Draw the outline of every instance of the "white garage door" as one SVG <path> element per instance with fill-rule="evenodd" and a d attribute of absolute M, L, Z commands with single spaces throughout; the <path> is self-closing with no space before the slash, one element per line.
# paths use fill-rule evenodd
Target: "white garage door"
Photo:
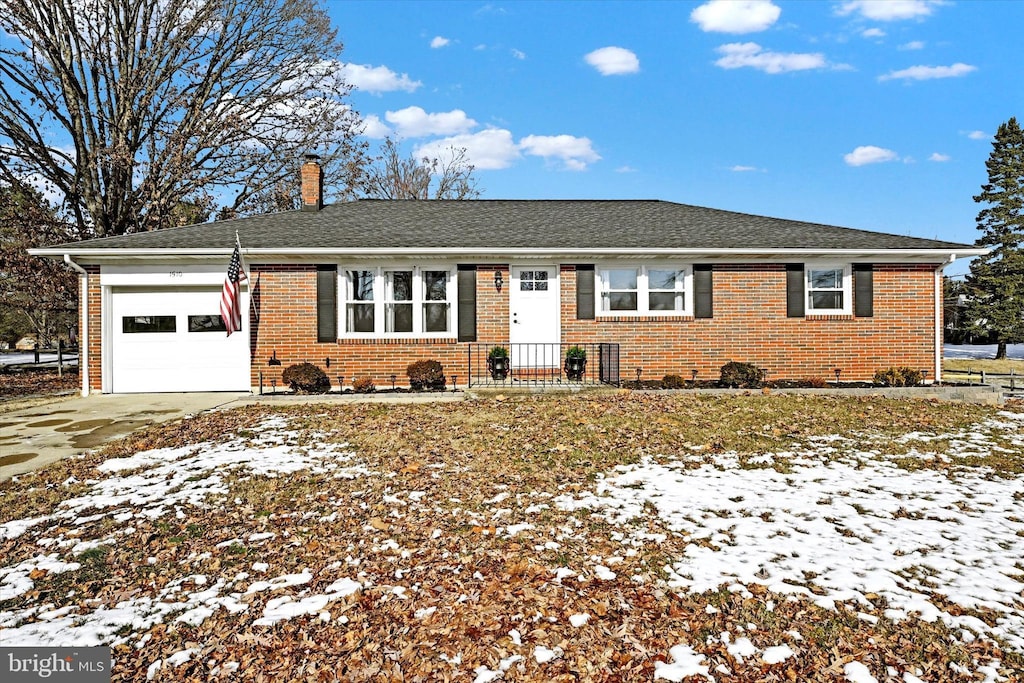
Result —
<path fill-rule="evenodd" d="M 114 393 L 223 391 L 246 391 L 250 389 L 248 316 L 243 314 L 243 329 L 227 337 L 219 313 L 221 288 L 187 288 L 136 289 L 114 288 L 111 295 L 110 391 Z M 245 311 L 249 301 L 243 290 L 242 305 Z"/>

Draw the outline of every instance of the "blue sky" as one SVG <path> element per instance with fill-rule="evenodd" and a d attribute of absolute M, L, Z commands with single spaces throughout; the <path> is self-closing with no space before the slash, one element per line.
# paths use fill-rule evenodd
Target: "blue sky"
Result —
<path fill-rule="evenodd" d="M 357 87 L 351 101 L 366 120 L 365 135 L 375 142 L 388 133 L 401 138 L 406 152 L 441 155 L 451 145 L 467 148 L 486 198 L 630 198 L 661 199 L 724 209 L 968 243 L 976 239 L 974 195 L 986 179 L 984 166 L 997 125 L 1013 116 L 1024 119 L 1023 1 L 904 0 L 854 1 L 717 0 L 710 2 L 373 2 L 328 0 L 327 9 L 345 45 L 346 78 Z M 966 260 L 948 270 L 963 273 Z"/>

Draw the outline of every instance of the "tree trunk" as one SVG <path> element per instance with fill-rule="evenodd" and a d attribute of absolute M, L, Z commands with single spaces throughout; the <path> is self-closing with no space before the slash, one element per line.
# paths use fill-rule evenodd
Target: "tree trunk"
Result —
<path fill-rule="evenodd" d="M 995 360 L 1005 359 L 1007 356 L 1007 344 L 1004 340 L 997 343 L 997 350 Z"/>

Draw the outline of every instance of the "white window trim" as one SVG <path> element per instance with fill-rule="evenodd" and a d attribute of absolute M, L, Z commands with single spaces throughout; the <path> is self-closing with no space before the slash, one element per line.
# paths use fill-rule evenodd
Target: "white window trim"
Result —
<path fill-rule="evenodd" d="M 829 316 L 852 315 L 853 294 L 852 289 L 852 263 L 837 263 L 819 262 L 817 263 L 805 263 L 804 293 L 805 299 L 805 316 Z M 842 281 L 842 286 L 840 290 L 826 289 L 820 289 L 812 290 L 811 283 L 811 270 L 833 270 L 841 268 L 843 272 Z M 838 309 L 833 308 L 827 309 L 812 308 L 812 291 L 841 291 L 843 295 L 843 307 Z"/>
<path fill-rule="evenodd" d="M 457 313 L 457 284 L 456 267 L 448 263 L 419 262 L 415 264 L 393 263 L 381 265 L 351 264 L 339 264 L 338 291 L 338 337 L 344 339 L 451 339 L 457 337 L 458 324 Z M 411 302 L 413 306 L 413 332 L 385 332 L 386 306 L 385 271 L 413 271 L 413 298 Z M 350 271 L 369 271 L 374 273 L 374 332 L 347 332 L 347 312 Z M 423 330 L 423 312 L 425 303 L 447 303 L 449 312 L 449 330 L 445 332 L 427 332 Z M 423 271 L 442 271 L 447 273 L 446 300 L 442 301 L 429 301 L 425 299 Z"/>
<path fill-rule="evenodd" d="M 656 262 L 641 264 L 634 262 L 612 262 L 599 264 L 595 269 L 595 317 L 694 317 L 693 301 L 693 273 L 692 264 L 687 262 Z M 683 310 L 663 311 L 649 309 L 649 290 L 648 270 L 681 270 L 683 274 Z M 637 310 L 603 310 L 603 294 L 609 291 L 606 286 L 606 270 L 633 269 L 638 270 L 637 287 Z M 669 290 L 653 290 L 657 292 Z"/>

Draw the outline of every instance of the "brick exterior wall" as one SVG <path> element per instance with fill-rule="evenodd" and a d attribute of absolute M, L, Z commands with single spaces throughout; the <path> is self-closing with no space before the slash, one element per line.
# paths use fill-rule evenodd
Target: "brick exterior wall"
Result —
<path fill-rule="evenodd" d="M 562 265 L 560 280 L 562 343 L 619 342 L 622 380 L 635 378 L 635 368 L 642 368 L 644 379 L 657 379 L 670 372 L 688 379 L 695 368 L 699 379 L 717 379 L 720 367 L 730 360 L 750 362 L 767 369 L 769 379 L 834 378 L 834 368 L 841 368 L 843 380 L 869 380 L 878 369 L 901 364 L 928 371 L 928 378 L 935 378 L 935 267 L 927 264 L 875 264 L 873 318 L 846 316 L 786 318 L 786 272 L 783 264 L 714 265 L 714 317 L 710 319 L 639 317 L 601 317 L 595 320 L 576 320 L 576 268 Z M 252 265 L 248 280 L 254 304 L 249 310 L 252 386 L 269 388 L 274 380 L 280 388 L 283 369 L 305 360 L 324 368 L 336 388 L 340 374 L 348 387 L 355 377 L 369 376 L 380 387 L 389 387 L 393 373 L 399 386 L 407 385 L 406 367 L 415 360 L 434 359 L 442 363 L 448 376 L 457 375 L 459 386 L 465 386 L 469 344 L 457 342 L 454 330 L 451 338 L 424 340 L 340 340 L 325 343 L 317 342 L 315 265 Z M 477 344 L 507 344 L 509 329 L 509 266 L 485 265 L 477 269 Z M 102 374 L 100 343 L 102 319 L 98 266 L 89 266 L 89 341 L 90 389 L 100 391 Z M 495 270 L 499 270 L 505 283 L 499 293 L 494 284 Z M 268 364 L 273 356 L 281 365 Z"/>
<path fill-rule="evenodd" d="M 828 316 L 786 317 L 786 274 L 784 264 L 715 265 L 713 275 L 713 319 L 608 317 L 591 320 L 575 320 L 576 280 L 573 266 L 562 266 L 562 342 L 619 342 L 622 379 L 635 379 L 635 368 L 641 368 L 644 379 L 659 379 L 670 372 L 688 379 L 695 368 L 699 379 L 718 379 L 721 366 L 731 360 L 752 363 L 767 370 L 769 379 L 797 379 L 815 377 L 834 380 L 834 369 L 840 367 L 842 380 L 870 380 L 878 369 L 902 365 L 928 370 L 928 377 L 935 378 L 935 268 L 929 265 L 876 264 L 874 270 L 874 317 Z"/>
<path fill-rule="evenodd" d="M 102 324 L 103 314 L 100 282 L 100 266 L 83 266 L 87 273 L 87 281 L 88 337 L 86 341 L 82 333 L 84 312 L 81 306 L 79 313 L 79 326 L 78 337 L 81 345 L 86 345 L 88 356 L 88 388 L 90 392 L 98 393 L 102 391 Z"/>

